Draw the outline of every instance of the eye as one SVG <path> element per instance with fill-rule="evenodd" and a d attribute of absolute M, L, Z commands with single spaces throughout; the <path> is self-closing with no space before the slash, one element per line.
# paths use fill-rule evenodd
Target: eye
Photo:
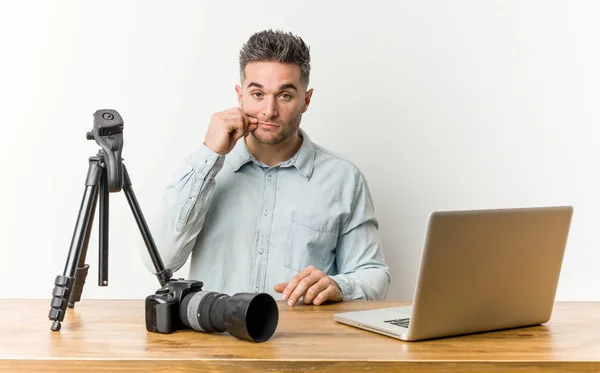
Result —
<path fill-rule="evenodd" d="M 262 92 L 254 91 L 256 92 L 251 93 L 252 96 L 256 98 L 262 98 L 263 96 Z"/>
<path fill-rule="evenodd" d="M 280 97 L 285 100 L 288 100 L 292 98 L 292 96 L 288 93 L 283 93 L 279 95 L 281 96 Z"/>

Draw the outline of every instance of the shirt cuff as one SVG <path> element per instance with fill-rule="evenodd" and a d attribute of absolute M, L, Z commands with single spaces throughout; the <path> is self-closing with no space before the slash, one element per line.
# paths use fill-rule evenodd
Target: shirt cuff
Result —
<path fill-rule="evenodd" d="M 221 155 L 215 152 L 209 148 L 203 143 L 198 150 L 197 150 L 189 156 L 189 160 L 193 167 L 197 172 L 201 172 L 203 170 L 210 169 L 216 165 L 221 166 L 225 159 L 225 155 Z"/>
<path fill-rule="evenodd" d="M 331 278 L 337 283 L 339 287 L 342 292 L 343 298 L 343 300 L 352 300 L 353 298 L 353 283 L 349 280 L 347 276 L 343 274 L 337 274 L 339 275 L 329 276 Z"/>

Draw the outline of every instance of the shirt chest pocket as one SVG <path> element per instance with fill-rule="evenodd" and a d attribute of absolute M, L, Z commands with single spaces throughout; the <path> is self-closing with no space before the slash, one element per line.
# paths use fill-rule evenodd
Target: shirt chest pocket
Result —
<path fill-rule="evenodd" d="M 291 215 L 291 220 L 289 226 L 289 230 L 285 247 L 285 256 L 284 265 L 288 268 L 294 271 L 300 271 L 310 265 L 312 265 L 326 273 L 330 272 L 335 260 L 335 252 L 338 236 L 338 220 L 325 218 L 321 216 L 309 214 L 301 213 L 293 211 Z"/>

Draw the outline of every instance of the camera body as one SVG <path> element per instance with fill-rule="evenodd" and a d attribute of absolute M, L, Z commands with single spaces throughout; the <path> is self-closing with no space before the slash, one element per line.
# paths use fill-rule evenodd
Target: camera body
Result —
<path fill-rule="evenodd" d="M 187 328 L 181 320 L 180 315 L 181 304 L 184 298 L 190 294 L 202 291 L 203 282 L 199 281 L 178 279 L 172 279 L 153 294 L 147 297 L 145 301 L 146 325 L 146 329 L 151 332 L 167 334 L 171 333 L 180 329 Z"/>

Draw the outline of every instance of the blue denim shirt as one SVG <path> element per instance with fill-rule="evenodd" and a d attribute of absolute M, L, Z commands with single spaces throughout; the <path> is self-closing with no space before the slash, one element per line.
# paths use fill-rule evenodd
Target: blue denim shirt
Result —
<path fill-rule="evenodd" d="M 390 280 L 388 267 L 383 254 L 373 205 L 366 181 L 356 166 L 312 142 L 304 131 L 300 130 L 303 142 L 298 152 L 289 160 L 270 167 L 256 159 L 249 151 L 242 138 L 227 156 L 219 155 L 203 145 L 187 158 L 164 193 L 160 213 L 151 217 L 149 223 L 154 238 L 165 265 L 174 271 L 181 268 L 191 254 L 189 279 L 204 281 L 204 290 L 221 292 L 232 295 L 238 292 L 266 292 L 280 300 L 280 295 L 273 290 L 275 284 L 288 281 L 306 266 L 313 265 L 327 274 L 337 282 L 345 299 L 382 299 L 386 296 Z M 155 272 L 144 246 L 143 250 L 146 266 Z"/>

